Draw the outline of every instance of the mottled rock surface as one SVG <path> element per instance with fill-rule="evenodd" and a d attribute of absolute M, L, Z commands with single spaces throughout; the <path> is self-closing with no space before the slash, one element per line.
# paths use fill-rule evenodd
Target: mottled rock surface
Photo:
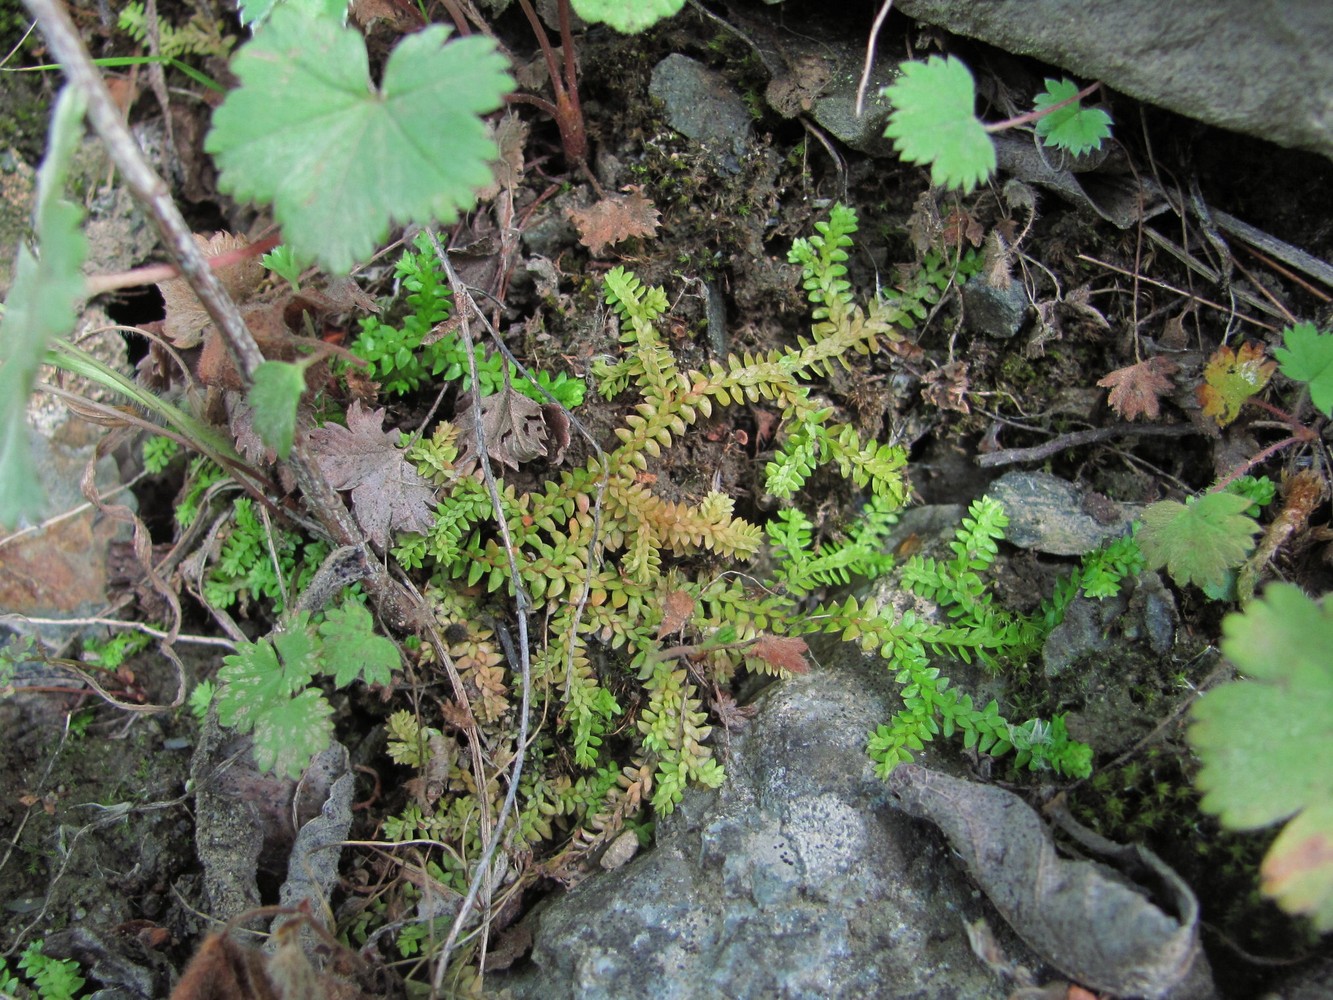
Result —
<path fill-rule="evenodd" d="M 1326 55 L 1333 32 L 1333 5 L 1323 0 L 1214 0 L 1208 3 L 1164 3 L 1142 0 L 898 0 L 895 11 L 1018 54 L 1034 56 L 1089 80 L 1098 78 L 1118 91 L 1204 122 L 1333 157 L 1333 62 Z"/>
<path fill-rule="evenodd" d="M 530 967 L 521 972 L 488 977 L 488 985 L 515 999 L 660 997 L 805 998 L 892 996 L 898 998 L 1000 998 L 1008 995 L 1006 985 L 970 953 L 963 922 L 987 914 L 1011 955 L 1040 968 L 963 878 L 937 837 L 893 808 L 865 753 L 866 734 L 891 715 L 893 701 L 882 666 L 852 663 L 783 682 L 766 695 L 760 714 L 745 731 L 733 736 L 725 758 L 729 779 L 718 793 L 691 791 L 675 814 L 660 823 L 657 846 L 616 871 L 597 875 L 554 903 L 541 916 Z"/>

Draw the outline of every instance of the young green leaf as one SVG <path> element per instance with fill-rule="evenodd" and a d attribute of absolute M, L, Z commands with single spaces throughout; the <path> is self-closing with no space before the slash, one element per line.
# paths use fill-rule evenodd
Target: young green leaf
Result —
<path fill-rule="evenodd" d="M 1326 416 L 1333 416 L 1333 334 L 1321 333 L 1309 322 L 1287 327 L 1283 331 L 1283 347 L 1274 349 L 1273 353 L 1285 377 L 1309 385 L 1312 403 Z"/>
<path fill-rule="evenodd" d="M 254 425 L 265 445 L 274 450 L 280 459 L 286 460 L 293 444 L 298 404 L 305 389 L 304 364 L 267 360 L 255 370 L 248 394 L 248 401 L 254 413 Z"/>
<path fill-rule="evenodd" d="M 303 268 L 288 245 L 280 244 L 270 252 L 263 255 L 260 261 L 264 268 L 286 280 L 294 291 L 300 291 L 299 278 Z"/>
<path fill-rule="evenodd" d="M 1187 505 L 1172 501 L 1163 501 L 1149 505 L 1143 512 L 1143 525 L 1137 536 L 1148 570 L 1166 566 L 1171 577 L 1179 584 L 1193 583 L 1204 589 L 1219 588 L 1225 585 L 1227 573 L 1245 560 L 1253 546 L 1253 536 L 1260 531 L 1258 524 L 1244 513 L 1252 506 L 1248 498 L 1227 492 L 1206 493 Z"/>
<path fill-rule="evenodd" d="M 367 684 L 387 685 L 400 664 L 397 650 L 391 641 L 375 633 L 372 615 L 364 606 L 349 601 L 341 607 L 328 611 L 318 630 L 324 642 L 325 672 L 332 673 L 337 687 L 345 687 L 361 676 Z"/>
<path fill-rule="evenodd" d="M 1110 137 L 1111 118 L 1105 111 L 1098 108 L 1083 108 L 1080 101 L 1074 101 L 1038 119 L 1036 123 L 1036 130 L 1047 146 L 1057 147 L 1077 156 L 1094 149 L 1100 149 L 1103 141 Z M 1077 94 L 1078 88 L 1072 81 L 1047 79 L 1045 92 L 1037 96 L 1034 102 L 1035 109 L 1040 111 L 1072 98 Z"/>
<path fill-rule="evenodd" d="M 35 228 L 42 249 L 39 260 L 21 243 L 15 264 L 13 282 L 0 323 L 0 526 L 14 526 L 20 519 L 39 516 L 45 499 L 29 448 L 26 406 L 49 341 L 74 329 L 85 284 L 80 270 L 88 244 L 79 229 L 82 210 L 62 197 L 69 163 L 81 135 L 84 100 L 74 87 L 63 89 L 52 118 L 47 153 L 38 175 Z"/>
<path fill-rule="evenodd" d="M 242 25 L 249 27 L 253 30 L 258 28 L 280 4 L 308 16 L 328 19 L 333 23 L 341 23 L 345 18 L 349 0 L 237 0 L 237 10 Z"/>
<path fill-rule="evenodd" d="M 404 38 L 389 57 L 380 88 L 371 88 L 365 40 L 357 31 L 280 6 L 231 65 L 241 84 L 215 113 L 206 146 L 220 165 L 220 188 L 239 199 L 273 203 L 275 217 L 297 256 L 314 260 L 333 273 L 346 274 L 356 262 L 369 256 L 393 223 L 451 221 L 474 203 L 474 191 L 488 182 L 496 152 L 479 115 L 497 108 L 513 85 L 504 60 L 491 40 L 479 34 L 444 44 L 449 30 L 438 25 Z"/>
<path fill-rule="evenodd" d="M 1254 829 L 1294 817 L 1274 843 L 1262 865 L 1263 890 L 1289 911 L 1311 915 L 1320 931 L 1333 930 L 1333 857 L 1326 847 L 1333 839 L 1333 770 L 1327 764 L 1333 757 L 1333 663 L 1326 654 L 1333 642 L 1333 605 L 1315 603 L 1293 585 L 1276 583 L 1242 613 L 1230 615 L 1223 622 L 1222 652 L 1248 677 L 1208 691 L 1195 703 L 1189 737 L 1203 763 L 1196 782 L 1204 794 L 1201 806 L 1232 829 Z"/>
<path fill-rule="evenodd" d="M 963 63 L 951 57 L 933 56 L 925 62 L 906 62 L 901 65 L 902 76 L 883 91 L 894 108 L 884 135 L 892 139 L 900 157 L 909 162 L 931 165 L 932 184 L 963 189 L 966 194 L 988 179 L 997 167 L 994 146 L 974 111 L 975 97 L 973 76 Z"/>
<path fill-rule="evenodd" d="M 576 14 L 585 21 L 592 23 L 606 23 L 623 34 L 634 34 L 643 31 L 657 23 L 678 13 L 684 5 L 684 0 L 572 0 L 572 6 Z"/>
<path fill-rule="evenodd" d="M 309 686 L 320 667 L 321 644 L 309 629 L 309 614 L 297 614 L 285 630 L 253 643 L 239 643 L 235 654 L 226 656 L 217 677 L 222 686 L 218 701 L 218 722 L 241 733 L 253 732 L 255 761 L 261 771 L 273 771 L 291 778 L 299 777 L 312 756 L 327 747 L 332 734 L 331 708 L 318 690 Z"/>

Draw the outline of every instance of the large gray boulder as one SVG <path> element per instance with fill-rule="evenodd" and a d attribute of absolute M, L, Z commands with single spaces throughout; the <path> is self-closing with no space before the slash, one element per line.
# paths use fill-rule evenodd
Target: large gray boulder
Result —
<path fill-rule="evenodd" d="M 1333 158 L 1333 60 L 1327 55 L 1333 42 L 1333 3 L 1323 0 L 1069 0 L 897 0 L 895 11 L 1015 53 L 1037 57 L 1089 80 L 1098 78 L 1120 92 L 1210 124 L 1263 137 L 1278 144 L 1311 150 Z"/>

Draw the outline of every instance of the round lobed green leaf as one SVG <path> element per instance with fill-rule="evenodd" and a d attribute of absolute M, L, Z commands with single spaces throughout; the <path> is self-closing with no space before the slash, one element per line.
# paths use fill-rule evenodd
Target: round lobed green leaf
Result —
<path fill-rule="evenodd" d="M 894 108 L 885 132 L 904 161 L 931 166 L 931 183 L 969 193 L 978 185 L 986 181 L 996 169 L 995 147 L 974 112 L 975 94 L 973 76 L 963 63 L 951 57 L 933 56 L 925 62 L 906 62 L 901 65 L 902 76 L 883 91 Z"/>
<path fill-rule="evenodd" d="M 371 87 L 365 40 L 354 30 L 280 6 L 231 65 L 241 84 L 218 108 L 205 146 L 220 166 L 219 186 L 237 199 L 270 204 L 296 257 L 312 259 L 331 273 L 343 274 L 372 254 L 393 224 L 451 222 L 475 202 L 474 192 L 492 178 L 489 164 L 497 154 L 479 115 L 497 109 L 513 83 L 492 40 L 479 35 L 445 43 L 449 30 L 438 25 L 405 38 L 390 55 L 380 89 Z"/>

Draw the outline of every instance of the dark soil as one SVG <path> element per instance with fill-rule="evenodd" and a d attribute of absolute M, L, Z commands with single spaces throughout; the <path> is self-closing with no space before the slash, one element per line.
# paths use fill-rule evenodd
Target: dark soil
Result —
<path fill-rule="evenodd" d="M 633 41 L 594 31 L 581 43 L 582 88 L 599 174 L 607 190 L 637 184 L 662 213 L 657 238 L 622 243 L 593 260 L 564 221 L 564 206 L 592 196 L 578 174 L 565 174 L 556 129 L 528 109 L 530 172 L 518 208 L 530 249 L 556 261 L 560 287 L 544 298 L 519 276 L 501 314 L 514 352 L 538 368 L 585 373 L 594 357 L 619 350 L 597 300 L 597 277 L 622 262 L 649 284 L 663 284 L 674 306 L 669 334 L 683 368 L 701 367 L 721 352 L 763 351 L 793 341 L 808 328 L 808 307 L 785 252 L 838 199 L 854 205 L 862 219 L 850 276 L 861 289 L 895 285 L 916 270 L 922 249 L 912 238 L 932 213 L 945 223 L 933 243 L 946 251 L 993 232 L 1004 233 L 1010 250 L 990 263 L 1026 285 L 1043 312 L 1009 340 L 974 332 L 953 291 L 911 337 L 915 350 L 882 354 L 832 380 L 825 393 L 865 433 L 909 445 L 915 497 L 927 503 L 968 503 L 1004 468 L 981 469 L 975 459 L 985 453 L 1040 444 L 1061 433 L 1119 423 L 1096 381 L 1168 341 L 1186 372 L 1195 374 L 1223 338 L 1272 342 L 1282 322 L 1241 303 L 1235 313 L 1188 300 L 1181 289 L 1225 307 L 1231 289 L 1206 282 L 1163 251 L 1137 227 L 1121 230 L 1047 193 L 1020 244 L 1028 218 L 993 186 L 966 198 L 928 192 L 923 171 L 842 148 L 838 165 L 798 121 L 784 119 L 762 104 L 765 73 L 744 44 L 688 9 L 668 25 Z M 150 994 L 162 997 L 209 925 L 197 912 L 200 880 L 187 778 L 194 721 L 185 714 L 126 716 L 79 691 L 40 691 L 0 700 L 0 828 L 10 832 L 0 868 L 4 953 L 44 936 L 48 952 L 131 965 Z M 1069 792 L 1075 815 L 1114 840 L 1145 840 L 1181 871 L 1203 898 L 1209 953 L 1231 996 L 1257 996 L 1272 970 L 1243 961 L 1231 945 L 1278 959 L 1303 953 L 1308 934 L 1254 894 L 1256 864 L 1272 835 L 1225 835 L 1200 811 L 1189 782 L 1195 767 L 1178 714 L 1183 696 L 1213 671 L 1221 608 L 1193 594 L 1177 593 L 1184 641 L 1169 662 L 1130 658 L 1084 665 L 1048 687 L 1039 670 L 1009 686 L 1021 712 L 1071 708 L 1090 726 L 1112 726 L 1141 739 L 1165 723 L 1159 739 L 1116 763 Z M 1203 200 L 1323 259 L 1333 258 L 1333 163 L 1215 130 L 1116 97 L 1113 108 L 1122 155 L 1142 173 L 1156 169 L 1168 188 L 1195 181 Z M 1203 489 L 1280 433 L 1245 420 L 1220 435 L 1205 431 L 1189 377 L 1180 377 L 1180 390 L 1163 402 L 1163 424 L 1194 424 L 1190 436 L 1114 438 L 1054 453 L 1034 465 L 1120 502 L 1141 503 Z M 755 142 L 733 171 L 672 130 L 648 92 L 650 70 L 668 52 L 682 52 L 722 71 L 753 105 Z M 671 500 L 720 489 L 736 497 L 738 514 L 764 519 L 762 415 L 739 407 L 691 434 L 654 469 L 657 492 Z M 1231 286 L 1328 325 L 1328 298 L 1237 248 Z M 1028 603 L 1068 561 L 1009 551 L 999 585 L 1002 599 Z M 1282 551 L 1274 571 L 1320 592 L 1328 589 L 1325 543 L 1307 532 Z M 783 31 L 839 30 L 863 40 L 869 18 L 829 14 L 828 3 L 791 3 L 779 12 Z M 254 221 L 195 176 L 182 190 L 182 205 L 201 229 L 222 219 L 242 231 Z M 1167 212 L 1146 224 L 1203 260 L 1213 251 L 1196 221 Z M 819 518 L 833 525 L 860 502 L 843 481 L 830 475 L 812 484 Z M 960 359 L 966 365 L 966 402 L 948 409 L 924 396 L 931 374 Z M 339 715 L 339 738 L 350 747 L 374 739 L 384 708 L 351 703 Z M 176 482 L 159 482 L 140 493 L 141 517 L 166 532 Z M 626 409 L 590 393 L 579 419 L 604 440 Z M 369 836 L 402 799 L 390 790 L 359 817 L 352 836 Z M 516 10 L 497 20 L 499 35 L 527 56 L 534 46 Z M 115 35 L 87 8 L 80 18 L 96 53 L 115 49 Z M 19 119 L 0 139 L 31 162 L 39 154 L 30 130 Z M 123 319 L 151 323 L 155 300 L 127 296 L 112 305 Z M 146 654 L 130 664 L 152 687 L 174 684 L 162 661 Z M 162 113 L 148 93 L 133 106 L 131 119 L 151 125 Z M 1287 453 L 1255 470 L 1274 477 L 1311 456 Z M 192 100 L 179 108 L 201 136 L 208 106 Z M 479 213 L 454 244 L 485 235 L 486 214 Z M 192 684 L 216 670 L 215 659 L 194 662 Z M 709 320 L 709 297 L 721 297 L 724 323 Z M 536 204 L 550 184 L 565 184 L 564 194 Z M 425 413 L 425 399 L 403 405 L 403 416 Z M 1066 304 L 1081 289 L 1089 310 Z M 52 81 L 23 86 L 49 94 Z M 569 461 L 585 458 L 576 439 Z"/>

